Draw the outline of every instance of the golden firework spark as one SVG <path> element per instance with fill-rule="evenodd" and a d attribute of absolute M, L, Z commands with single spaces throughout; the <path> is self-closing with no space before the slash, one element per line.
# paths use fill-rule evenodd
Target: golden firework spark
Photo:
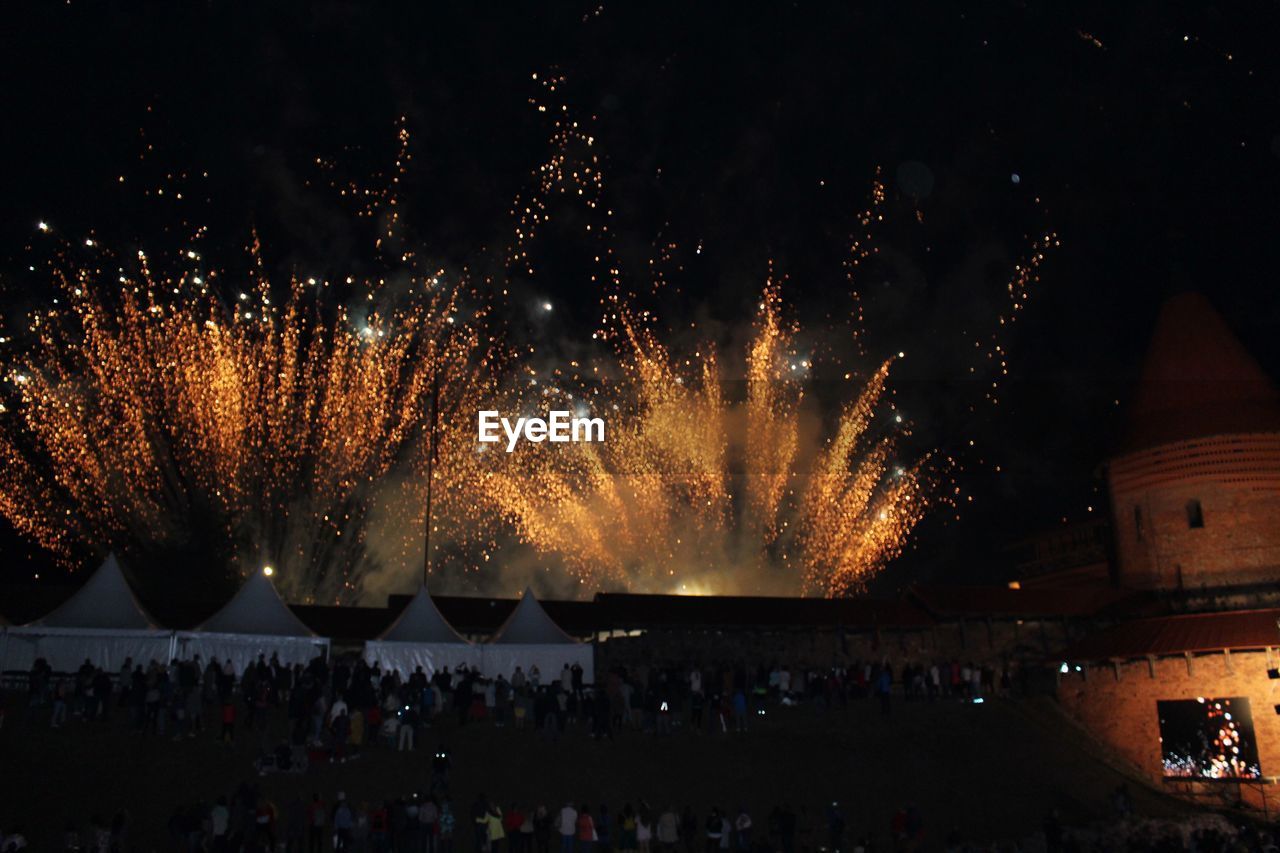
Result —
<path fill-rule="evenodd" d="M 906 430 L 880 407 L 891 367 L 887 362 L 871 377 L 858 400 L 839 415 L 829 437 L 814 454 L 801 452 L 801 442 L 815 433 L 814 414 L 801 406 L 804 386 L 792 368 L 804 362 L 792 352 L 794 331 L 783 319 L 779 287 L 771 279 L 765 287 L 745 357 L 745 398 L 728 400 L 723 389 L 732 386 L 710 346 L 691 359 L 676 359 L 647 326 L 625 310 L 620 311 L 621 379 L 591 396 L 587 410 L 605 415 L 608 432 L 604 443 L 562 445 L 524 444 L 510 454 L 492 454 L 481 494 L 530 546 L 574 571 L 581 584 L 667 592 L 695 588 L 726 592 L 806 591 L 834 596 L 858 590 L 899 552 L 930 504 L 934 477 L 929 458 L 895 465 L 897 440 Z M 565 392 L 555 389 L 535 396 L 574 405 Z M 530 406 L 527 394 L 512 406 Z"/>
<path fill-rule="evenodd" d="M 381 484 L 398 474 L 406 488 L 421 490 L 424 437 L 434 386 L 443 406 L 468 408 L 486 391 L 491 374 L 478 327 L 484 311 L 471 307 L 462 288 L 443 287 L 437 277 L 413 283 L 407 305 L 357 317 L 346 307 L 327 312 L 321 296 L 328 282 L 293 281 L 279 305 L 263 277 L 224 305 L 199 276 L 156 277 L 141 256 L 137 275 L 104 286 L 89 269 L 64 275 L 58 307 L 32 319 L 30 349 L 11 358 L 4 372 L 10 404 L 0 428 L 0 511 L 21 531 L 64 558 L 87 545 L 159 551 L 210 530 L 244 569 L 269 563 L 283 568 L 279 581 L 290 596 L 302 600 L 351 600 L 368 565 L 363 554 L 366 516 Z M 461 423 L 443 418 L 439 436 L 438 489 L 445 503 L 468 476 L 470 439 L 460 440 Z M 408 539 L 421 540 L 421 500 L 406 501 L 408 519 L 419 519 Z"/>
<path fill-rule="evenodd" d="M 371 569 L 388 568 L 387 586 L 403 588 L 421 565 L 428 427 L 438 388 L 438 462 L 433 467 L 432 566 L 501 573 L 501 523 L 583 586 L 639 590 L 845 594 L 859 590 L 903 549 L 934 503 L 954 503 L 959 492 L 936 488 L 949 462 L 928 454 L 900 459 L 910 427 L 886 402 L 892 359 L 869 373 L 856 400 L 828 417 L 805 401 L 810 362 L 793 352 L 797 328 L 785 319 L 779 284 L 770 269 L 746 351 L 724 357 L 708 344 L 681 358 L 665 345 L 619 269 L 597 140 L 565 103 L 563 76 L 534 75 L 541 92 L 529 103 L 551 120 L 550 155 L 511 209 L 515 232 L 504 258 L 508 277 L 532 282 L 538 273 L 532 246 L 552 220 L 553 204 L 580 205 L 581 239 L 590 252 L 588 283 L 603 310 L 592 339 L 614 345 L 619 362 L 578 363 L 537 375 L 531 359 L 521 368 L 518 394 L 496 392 L 500 343 L 486 331 L 486 299 L 509 297 L 508 281 L 485 280 L 486 295 L 424 263 L 403 236 L 399 188 L 412 155 L 403 118 L 394 168 L 383 191 L 331 177 L 329 185 L 376 225 L 376 251 L 397 272 L 394 289 L 384 279 L 357 280 L 327 280 L 295 279 L 280 293 L 270 285 L 255 241 L 253 270 L 242 288 L 230 287 L 222 274 L 191 269 L 160 277 L 143 253 L 127 272 L 61 264 L 61 300 L 30 319 L 20 347 L 0 361 L 0 511 L 21 533 L 67 559 L 88 545 L 146 552 L 198 538 L 220 542 L 241 573 L 271 563 L 286 594 L 298 600 L 349 601 L 359 596 Z M 550 402 L 609 420 L 604 444 L 523 445 L 512 455 L 477 446 L 474 414 L 495 407 L 537 415 Z M 1023 308 L 1053 234 L 1046 234 L 1016 268 L 996 330 L 974 339 L 974 351 L 999 372 L 985 392 L 992 403 L 1008 365 L 1003 331 Z M 859 356 L 866 356 L 865 309 L 854 275 L 871 255 L 885 190 L 877 179 L 844 263 L 853 301 L 848 331 Z M 678 268 L 677 243 L 660 235 L 649 263 L 653 294 L 665 288 L 668 265 Z M 379 312 L 389 290 L 408 295 Z M 178 258 L 201 268 L 194 247 Z M 93 237 L 84 246 L 106 252 Z"/>

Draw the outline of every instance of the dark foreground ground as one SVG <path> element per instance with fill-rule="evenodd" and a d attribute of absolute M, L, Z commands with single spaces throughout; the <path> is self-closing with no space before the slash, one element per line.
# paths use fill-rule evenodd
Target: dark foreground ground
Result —
<path fill-rule="evenodd" d="M 36 850 L 57 850 L 68 821 L 84 828 L 92 815 L 127 810 L 132 817 L 131 843 L 143 851 L 171 849 L 165 825 L 176 807 L 213 800 L 249 779 L 282 810 L 295 796 L 319 792 L 329 803 L 340 789 L 354 804 L 427 790 L 430 754 L 440 742 L 448 743 L 454 762 L 452 793 L 459 820 L 459 853 L 472 853 L 466 807 L 482 790 L 500 804 L 557 806 L 567 799 L 618 808 L 645 799 L 653 808 L 692 805 L 701 819 L 713 805 L 730 810 L 746 805 L 762 829 L 768 812 L 780 803 L 807 810 L 816 841 L 824 835 L 823 809 L 832 799 L 841 802 L 851 835 L 870 835 L 879 850 L 888 849 L 889 819 L 900 806 L 915 803 L 927 828 L 926 848 L 939 849 L 952 828 L 970 839 L 1024 838 L 1037 832 L 1049 810 L 1058 809 L 1067 825 L 1085 825 L 1112 816 L 1111 793 L 1125 778 L 1095 757 L 1082 735 L 1058 719 L 1045 704 L 992 701 L 982 704 L 897 704 L 888 718 L 870 701 L 822 714 L 815 707 L 776 708 L 745 734 L 713 735 L 679 730 L 667 738 L 626 730 L 612 742 L 591 740 L 580 727 L 553 744 L 534 734 L 482 723 L 459 728 L 450 720 L 426 733 L 412 754 L 367 746 L 359 758 L 344 764 L 316 766 L 304 775 L 255 775 L 252 765 L 259 738 L 244 733 L 233 746 L 218 742 L 210 708 L 210 730 L 192 740 L 130 733 L 121 710 L 108 723 L 71 722 L 59 731 L 48 728 L 46 708 L 33 722 L 25 720 L 24 696 L 9 694 L 7 719 L 0 731 L 0 831 L 22 823 Z M 1185 811 L 1158 793 L 1130 784 L 1136 813 L 1161 818 Z"/>

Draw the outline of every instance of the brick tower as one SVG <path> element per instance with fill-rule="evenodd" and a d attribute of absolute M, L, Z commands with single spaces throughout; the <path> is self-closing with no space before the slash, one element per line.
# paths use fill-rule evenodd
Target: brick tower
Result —
<path fill-rule="evenodd" d="M 1174 296 L 1163 306 L 1128 413 L 1127 429 L 1120 450 L 1107 465 L 1119 584 L 1132 588 L 1196 590 L 1280 581 L 1280 393 L 1202 295 L 1191 293 Z"/>

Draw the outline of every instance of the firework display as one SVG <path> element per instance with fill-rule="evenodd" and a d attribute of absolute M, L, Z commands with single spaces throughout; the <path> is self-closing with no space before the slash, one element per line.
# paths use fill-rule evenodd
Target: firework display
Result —
<path fill-rule="evenodd" d="M 321 296 L 331 285 L 326 281 L 293 281 L 280 301 L 263 278 L 229 304 L 218 299 L 217 274 L 189 272 L 162 279 L 141 256 L 136 276 L 124 273 L 107 286 L 99 269 L 81 269 L 65 274 L 58 306 L 39 315 L 27 331 L 32 345 L 10 357 L 5 375 L 5 428 L 0 434 L 0 510 L 18 529 L 52 552 L 69 558 L 87 547 L 112 547 L 127 553 L 151 554 L 202 540 L 242 572 L 264 565 L 280 566 L 279 581 L 290 596 L 301 600 L 348 601 L 360 591 L 366 518 L 384 480 L 399 478 L 420 488 L 426 420 L 433 391 L 450 407 L 471 405 L 491 379 L 477 328 L 478 312 L 466 314 L 464 293 L 432 279 L 417 282 L 402 306 L 356 318 L 345 308 L 325 317 Z M 465 476 L 459 445 L 446 425 L 439 436 L 436 475 L 447 488 Z M 368 284 L 372 304 L 377 284 Z"/>
<path fill-rule="evenodd" d="M 931 503 L 938 471 L 929 456 L 901 463 L 896 456 L 897 439 L 908 430 L 890 405 L 882 405 L 891 365 L 887 361 L 868 380 L 857 399 L 838 413 L 829 438 L 815 441 L 816 417 L 803 407 L 805 385 L 796 372 L 810 365 L 792 351 L 792 332 L 784 322 L 778 285 L 765 286 L 745 360 L 745 382 L 732 382 L 710 346 L 698 352 L 697 360 L 676 358 L 654 333 L 625 311 L 620 313 L 622 377 L 578 396 L 558 386 L 538 395 L 585 414 L 598 412 L 610 424 L 606 442 L 568 446 L 526 445 L 512 454 L 491 453 L 481 495 L 537 551 L 570 567 L 583 585 L 667 592 L 805 592 L 831 595 L 855 592 L 901 549 Z M 731 399 L 725 388 L 744 387 L 742 399 Z"/>
<path fill-rule="evenodd" d="M 894 355 L 877 365 L 866 344 L 867 303 L 857 282 L 860 269 L 876 252 L 874 230 L 884 218 L 885 189 L 877 174 L 848 246 L 844 266 L 850 315 L 835 334 L 851 341 L 862 369 L 845 372 L 837 411 L 824 413 L 805 396 L 816 365 L 794 345 L 798 330 L 785 316 L 781 285 L 770 266 L 745 352 L 726 351 L 713 340 L 679 348 L 664 342 L 673 331 L 646 304 L 669 289 L 680 245 L 662 233 L 655 239 L 645 276 L 628 276 L 615 250 L 599 152 L 587 118 L 578 119 L 563 96 L 564 76 L 534 75 L 543 96 L 529 101 L 538 112 L 551 116 L 550 158 L 535 171 L 535 190 L 514 205 L 515 233 L 507 270 L 533 279 L 539 265 L 529 246 L 557 203 L 569 204 L 594 261 L 586 283 L 598 295 L 602 313 L 591 340 L 611 345 L 591 362 L 571 358 L 539 369 L 528 359 L 503 397 L 503 409 L 532 416 L 551 403 L 580 417 L 600 417 L 609 423 L 607 440 L 598 445 L 526 445 L 510 455 L 477 444 L 483 472 L 477 499 L 548 567 L 565 568 L 579 589 L 614 588 L 649 592 L 849 595 L 858 592 L 907 545 L 916 526 L 935 505 L 956 505 L 959 487 L 941 488 L 955 468 L 955 459 L 933 451 L 899 452 L 912 429 L 887 390 Z M 1004 334 L 1025 306 L 1047 250 L 1059 242 L 1052 232 L 1035 237 L 1006 284 L 1007 302 L 975 349 L 980 360 L 968 373 L 995 373 L 982 392 L 991 403 L 1008 366 Z"/>
<path fill-rule="evenodd" d="M 893 402 L 890 371 L 903 352 L 880 361 L 867 349 L 867 302 L 854 275 L 871 256 L 886 190 L 877 177 L 845 259 L 850 315 L 827 332 L 852 342 L 861 368 L 845 371 L 837 399 L 820 403 L 808 392 L 817 357 L 800 353 L 772 261 L 745 348 L 728 348 L 721 338 L 686 348 L 644 302 L 666 290 L 680 246 L 667 236 L 655 239 L 647 293 L 639 294 L 615 250 L 601 157 L 588 118 L 577 118 L 563 96 L 563 75 L 534 75 L 533 109 L 550 117 L 549 154 L 511 208 L 513 235 L 499 262 L 506 272 L 474 282 L 438 268 L 405 236 L 400 193 L 411 157 L 406 120 L 399 121 L 395 167 L 379 190 L 338 178 L 334 162 L 315 158 L 332 191 L 355 204 L 355 218 L 369 220 L 386 276 L 295 277 L 285 286 L 271 284 L 256 235 L 244 284 L 205 261 L 198 241 L 205 229 L 183 223 L 197 238 L 173 257 L 120 259 L 91 236 L 73 261 L 69 239 L 42 221 L 38 231 L 64 247 L 50 267 L 61 295 L 5 336 L 0 424 L 0 512 L 18 531 L 70 566 L 108 547 L 168 578 L 167 564 L 197 559 L 228 579 L 271 564 L 287 597 L 298 601 L 347 602 L 406 586 L 426 569 L 444 587 L 520 588 L 531 572 L 513 567 L 516 547 L 533 553 L 555 589 L 843 595 L 857 593 L 901 551 L 932 506 L 958 503 L 959 487 L 941 487 L 956 464 L 946 453 L 902 447 L 912 425 Z M 536 285 L 541 234 L 568 218 L 589 258 L 583 281 L 602 310 L 580 359 L 553 360 L 491 320 Z M 607 440 L 594 445 L 530 445 L 509 454 L 476 441 L 476 414 L 486 408 L 533 415 L 548 403 L 608 421 Z M 976 353 L 994 380 L 983 391 L 991 401 L 1007 366 L 1003 332 L 1026 303 L 1053 233 L 1035 239 L 1007 285 L 1007 301 Z M 554 305 L 539 297 L 533 311 L 546 317 Z"/>
<path fill-rule="evenodd" d="M 1257 745 L 1251 713 L 1250 700 L 1246 697 L 1199 697 L 1193 700 L 1175 700 L 1159 701 L 1157 705 L 1160 727 L 1162 761 L 1165 777 L 1212 779 L 1256 779 L 1261 777 Z"/>

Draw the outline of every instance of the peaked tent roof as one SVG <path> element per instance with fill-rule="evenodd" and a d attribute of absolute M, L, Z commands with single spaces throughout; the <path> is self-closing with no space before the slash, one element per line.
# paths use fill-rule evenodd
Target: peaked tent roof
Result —
<path fill-rule="evenodd" d="M 448 622 L 439 611 L 424 584 L 420 586 L 418 592 L 400 614 L 378 638 L 383 641 L 429 643 L 467 643 Z"/>
<path fill-rule="evenodd" d="M 489 642 L 497 644 L 561 644 L 578 642 L 559 627 L 547 614 L 532 592 L 531 588 L 526 588 L 521 599 L 514 610 Z"/>
<path fill-rule="evenodd" d="M 46 616 L 31 623 L 30 627 L 143 630 L 156 629 L 156 625 L 137 600 L 132 591 L 114 554 L 109 554 L 104 562 L 72 596 Z"/>
<path fill-rule="evenodd" d="M 268 577 L 263 572 L 255 572 L 246 581 L 229 602 L 195 630 L 201 632 L 302 637 L 316 636 L 293 613 L 280 597 Z"/>
<path fill-rule="evenodd" d="M 1202 294 L 1184 293 L 1168 299 L 1162 306 L 1128 413 L 1127 429 L 1120 451 L 1129 452 L 1178 441 L 1215 435 L 1280 431 L 1280 397 L 1275 386 Z"/>

